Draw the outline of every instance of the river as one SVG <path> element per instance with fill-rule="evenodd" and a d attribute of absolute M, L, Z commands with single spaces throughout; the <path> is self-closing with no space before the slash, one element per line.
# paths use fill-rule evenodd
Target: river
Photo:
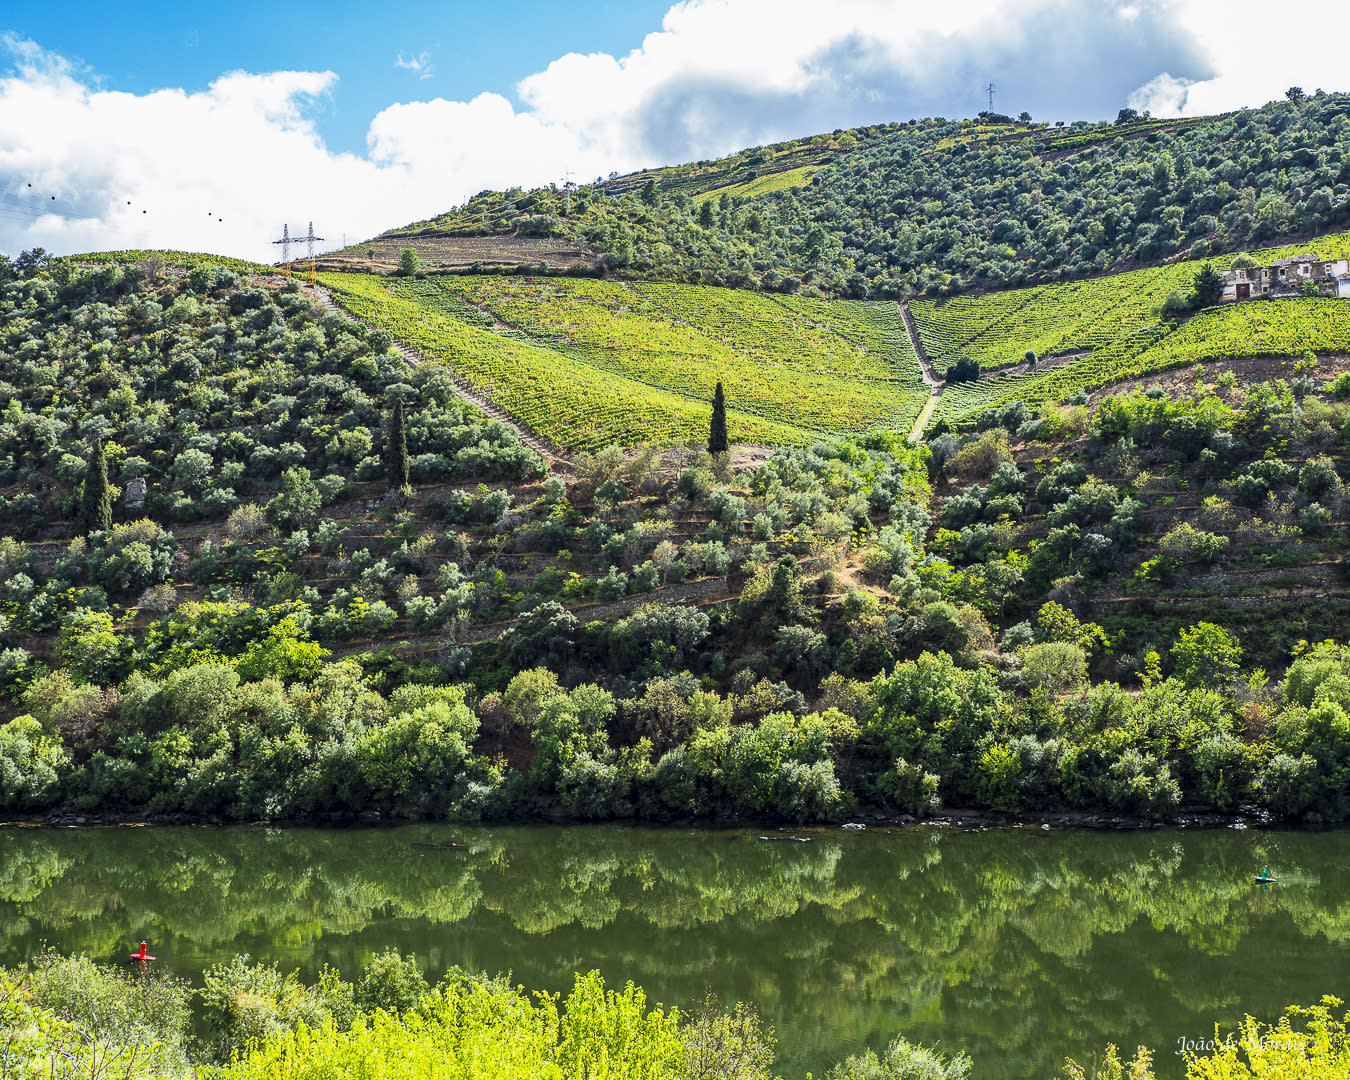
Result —
<path fill-rule="evenodd" d="M 1177 1040 L 1212 1039 L 1215 1020 L 1231 1026 L 1245 1011 L 1270 1020 L 1288 1003 L 1311 1003 L 1326 992 L 1350 999 L 1350 831 L 1158 830 L 1107 833 L 1058 829 L 695 830 L 595 827 L 410 825 L 340 829 L 243 827 L 0 828 L 0 963 L 12 965 L 48 946 L 118 962 L 144 937 L 164 968 L 199 983 L 202 970 L 241 951 L 312 978 L 326 962 L 351 975 L 374 953 L 392 946 L 415 954 L 433 981 L 450 966 L 505 973 L 529 988 L 566 991 L 574 971 L 596 968 L 613 984 L 632 979 L 655 1001 L 689 1007 L 710 988 L 727 1001 L 752 1001 L 777 1031 L 781 1074 L 798 1079 L 866 1046 L 881 1049 L 894 1034 L 973 1055 L 975 1080 L 1051 1078 L 1068 1054 L 1086 1062 L 1107 1043 L 1152 1046 L 1160 1079 L 1182 1076 Z M 1251 882 L 1264 864 L 1280 879 L 1273 887 Z"/>

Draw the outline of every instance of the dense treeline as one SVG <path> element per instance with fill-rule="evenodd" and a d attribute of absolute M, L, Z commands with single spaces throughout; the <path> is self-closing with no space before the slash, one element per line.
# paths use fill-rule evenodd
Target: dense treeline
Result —
<path fill-rule="evenodd" d="M 729 191 L 690 194 L 683 170 L 664 189 L 655 176 L 640 188 L 593 186 L 574 191 L 483 193 L 436 223 L 452 231 L 565 235 L 602 251 L 607 268 L 630 276 L 793 291 L 805 285 L 850 297 L 898 297 L 920 293 L 939 295 L 1119 270 L 1188 253 L 1193 257 L 1271 244 L 1283 238 L 1334 230 L 1350 219 L 1350 96 L 1322 92 L 1194 122 L 1133 120 L 1050 129 L 929 120 L 859 129 L 848 136 L 852 150 L 826 159 L 806 184 L 749 196 Z"/>
<path fill-rule="evenodd" d="M 650 1002 L 632 982 L 616 992 L 595 973 L 577 975 L 567 997 L 528 993 L 504 979 L 453 971 L 435 987 L 429 986 L 412 958 L 390 951 L 376 955 L 354 983 L 327 968 L 316 986 L 240 955 L 207 971 L 200 991 L 171 976 L 130 973 L 96 965 L 87 958 L 45 954 L 29 966 L 0 973 L 0 1049 L 7 1072 L 56 1078 L 116 1075 L 130 1080 L 179 1080 L 207 1074 L 233 1080 L 280 1076 L 326 1078 L 428 1074 L 472 1080 L 580 1075 L 611 1080 L 768 1080 L 772 1075 L 774 1035 L 744 1003 L 728 1011 L 710 996 L 701 1010 L 685 1013 Z M 1187 1076 L 1215 1080 L 1315 1075 L 1331 1080 L 1350 1076 L 1350 1052 L 1338 1000 L 1329 996 L 1310 1008 L 1291 1007 L 1274 1025 L 1247 1018 L 1236 1037 L 1186 1054 Z M 967 1080 L 973 1063 L 963 1053 L 950 1057 L 896 1037 L 881 1054 L 866 1049 L 831 1068 L 825 1080 Z M 1142 1047 L 1127 1063 L 1111 1045 L 1097 1074 L 1152 1080 L 1151 1053 Z M 206 1033 L 193 1035 L 192 998 L 200 997 Z M 1070 1060 L 1059 1075 L 1073 1080 L 1086 1074 Z"/>

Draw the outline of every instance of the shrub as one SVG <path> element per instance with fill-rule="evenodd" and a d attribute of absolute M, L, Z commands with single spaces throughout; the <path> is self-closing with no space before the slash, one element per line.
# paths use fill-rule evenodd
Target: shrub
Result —
<path fill-rule="evenodd" d="M 49 806 L 58 800 L 62 775 L 68 766 L 69 759 L 60 741 L 44 734 L 41 724 L 31 716 L 23 715 L 0 727 L 0 807 L 9 810 L 30 810 Z"/>
<path fill-rule="evenodd" d="M 971 1059 L 962 1052 L 949 1059 L 936 1051 L 909 1042 L 902 1037 L 897 1037 L 880 1057 L 870 1050 L 850 1057 L 832 1068 L 826 1075 L 826 1080 L 968 1080 L 972 1064 Z"/>
<path fill-rule="evenodd" d="M 995 428 L 983 434 L 964 445 L 949 461 L 947 470 L 952 476 L 961 477 L 988 476 L 1002 463 L 1013 461 L 1008 432 L 1001 428 Z"/>
<path fill-rule="evenodd" d="M 260 1041 L 294 1029 L 301 1024 L 318 1029 L 331 1014 L 318 994 L 302 984 L 294 973 L 282 975 L 275 965 L 250 964 L 246 954 L 207 969 L 203 977 L 204 987 L 200 992 L 206 1022 L 214 1037 L 214 1051 L 220 1060 L 228 1060 L 233 1052 L 245 1053 L 251 1041 Z"/>
<path fill-rule="evenodd" d="M 35 959 L 24 972 L 34 1006 L 51 1009 L 64 1020 L 75 1024 L 110 1046 L 160 1045 L 148 1055 L 164 1075 L 186 1073 L 187 1061 L 184 1051 L 189 1040 L 192 990 L 184 981 L 156 970 L 140 976 L 128 970 L 98 966 L 86 956 L 62 956 L 49 951 Z M 162 1075 L 149 1070 L 135 1076 Z M 91 1071 L 89 1075 L 105 1075 Z"/>
<path fill-rule="evenodd" d="M 1337 493 L 1341 487 L 1341 482 L 1333 460 L 1326 457 L 1317 457 L 1307 462 L 1299 473 L 1298 488 L 1311 499 L 1317 500 L 1329 493 Z"/>
<path fill-rule="evenodd" d="M 619 599 L 626 595 L 628 590 L 628 579 L 617 567 L 611 566 L 607 574 L 595 582 L 595 594 L 598 599 L 605 600 L 614 600 Z"/>
<path fill-rule="evenodd" d="M 1087 680 L 1087 659 L 1083 648 L 1076 644 L 1065 641 L 1048 641 L 1028 647 L 1023 655 L 1022 678 L 1028 686 L 1056 693 L 1077 688 Z"/>
<path fill-rule="evenodd" d="M 289 530 L 303 526 L 309 522 L 322 504 L 322 497 L 307 468 L 295 467 L 286 470 L 282 478 L 282 491 L 267 504 L 265 511 L 267 519 L 275 526 Z"/>
<path fill-rule="evenodd" d="M 394 947 L 377 954 L 368 961 L 363 976 L 354 987 L 354 1002 L 362 1011 L 372 1012 L 378 1009 L 391 1014 L 405 1014 L 416 1009 L 430 988 L 425 978 L 420 971 L 413 956 L 403 957 Z"/>
<path fill-rule="evenodd" d="M 1243 653 L 1236 638 L 1223 628 L 1214 624 L 1203 621 L 1181 631 L 1177 642 L 1172 646 L 1171 654 L 1177 675 L 1187 687 L 1213 686 L 1223 683 L 1236 674 L 1242 661 Z"/>
<path fill-rule="evenodd" d="M 920 817 L 924 816 L 937 808 L 940 777 L 902 759 L 898 758 L 892 767 L 883 773 L 878 782 L 878 790 L 902 811 Z"/>
<path fill-rule="evenodd" d="M 1226 551 L 1230 543 L 1228 537 L 1197 529 L 1188 522 L 1181 522 L 1159 540 L 1160 553 L 1164 558 L 1176 563 L 1194 562 L 1213 563 Z"/>

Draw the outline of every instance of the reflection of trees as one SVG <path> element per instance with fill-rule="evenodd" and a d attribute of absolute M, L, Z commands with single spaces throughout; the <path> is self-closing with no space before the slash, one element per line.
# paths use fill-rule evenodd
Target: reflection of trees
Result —
<path fill-rule="evenodd" d="M 1100 834 L 1065 832 L 819 831 L 809 843 L 765 842 L 746 832 L 523 827 L 480 830 L 423 825 L 367 830 L 190 829 L 0 830 L 0 924 L 10 962 L 42 941 L 96 956 L 117 955 L 130 941 L 150 934 L 185 973 L 242 950 L 312 972 L 325 961 L 350 969 L 390 944 L 420 955 L 433 976 L 450 964 L 512 972 L 525 984 L 558 990 L 577 968 L 599 967 L 609 979 L 638 981 L 654 999 L 693 1004 L 710 984 L 727 998 L 753 1000 L 779 1031 L 785 1072 L 800 1072 L 868 1044 L 880 1047 L 895 1031 L 973 1053 L 979 1076 L 1050 1075 L 1064 1053 L 1082 1054 L 1106 1042 L 1171 1044 L 1179 1034 L 1200 1035 L 1244 1010 L 1276 1012 L 1284 1003 L 1347 987 L 1327 985 L 1350 938 L 1350 835 L 1250 832 Z M 1282 877 L 1281 887 L 1257 894 L 1249 878 L 1265 862 Z"/>

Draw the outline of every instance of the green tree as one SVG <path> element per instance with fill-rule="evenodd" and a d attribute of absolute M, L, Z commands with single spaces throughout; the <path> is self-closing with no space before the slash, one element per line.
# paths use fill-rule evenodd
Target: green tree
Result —
<path fill-rule="evenodd" d="M 1223 291 L 1223 282 L 1221 274 L 1207 261 L 1195 275 L 1193 285 L 1194 304 L 1196 307 L 1213 305 L 1219 301 Z"/>
<path fill-rule="evenodd" d="M 282 491 L 267 504 L 265 511 L 269 521 L 274 525 L 290 529 L 301 527 L 309 522 L 322 504 L 322 497 L 308 469 L 301 467 L 287 469 L 282 476 Z"/>
<path fill-rule="evenodd" d="M 1305 99 L 1306 95 L 1301 86 L 1291 86 L 1285 93 L 1286 98 L 1291 102 L 1298 103 Z"/>
<path fill-rule="evenodd" d="M 657 185 L 654 179 L 648 179 L 641 190 L 640 196 L 643 203 L 648 206 L 655 206 L 659 201 L 659 194 Z"/>
<path fill-rule="evenodd" d="M 411 277 L 417 275 L 421 269 L 420 259 L 414 247 L 404 248 L 400 256 L 400 270 L 403 275 Z"/>
<path fill-rule="evenodd" d="M 716 384 L 715 389 L 708 447 L 709 452 L 714 454 L 727 452 L 729 448 L 727 425 L 725 397 L 722 385 L 720 381 Z"/>
<path fill-rule="evenodd" d="M 95 445 L 86 470 L 81 497 L 81 520 L 88 531 L 108 531 L 112 522 L 112 497 L 108 482 L 106 449 L 100 440 Z"/>
<path fill-rule="evenodd" d="M 391 413 L 385 459 L 387 477 L 392 488 L 401 491 L 409 487 L 409 464 L 404 413 L 402 400 L 395 400 Z"/>
<path fill-rule="evenodd" d="M 1243 657 L 1243 652 L 1236 638 L 1223 628 L 1215 624 L 1203 621 L 1182 631 L 1170 651 L 1177 675 L 1187 687 L 1212 686 L 1225 681 L 1237 673 Z"/>

